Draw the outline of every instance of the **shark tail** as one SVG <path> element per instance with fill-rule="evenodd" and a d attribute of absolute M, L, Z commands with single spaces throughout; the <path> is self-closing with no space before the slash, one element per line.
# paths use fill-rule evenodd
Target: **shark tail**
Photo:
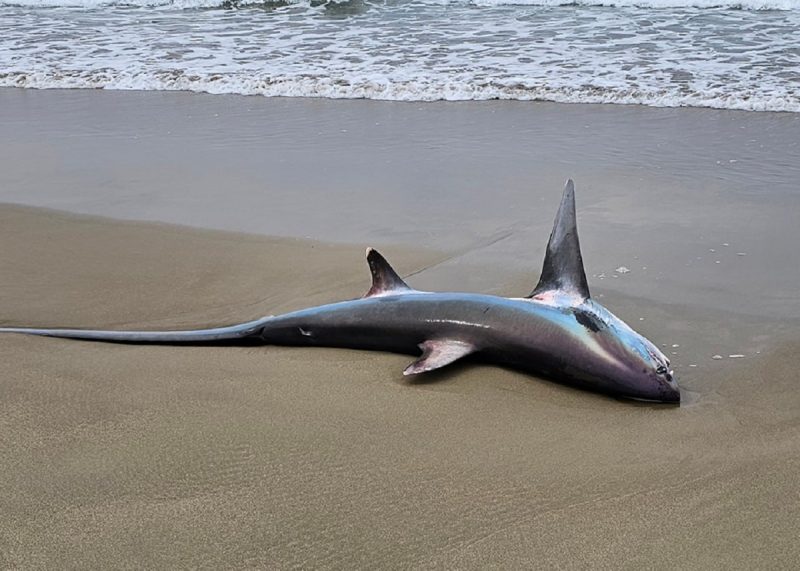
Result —
<path fill-rule="evenodd" d="M 103 342 L 141 344 L 181 344 L 222 343 L 258 337 L 264 325 L 272 317 L 265 317 L 257 320 L 224 327 L 192 330 L 162 331 L 127 331 L 48 328 L 0 328 L 0 333 L 11 333 Z"/>

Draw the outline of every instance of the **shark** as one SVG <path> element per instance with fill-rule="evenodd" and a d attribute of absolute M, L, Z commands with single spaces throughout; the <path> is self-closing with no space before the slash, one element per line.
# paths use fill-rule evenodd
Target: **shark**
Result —
<path fill-rule="evenodd" d="M 475 293 L 418 291 L 407 284 L 376 249 L 367 248 L 367 260 L 372 279 L 371 288 L 360 298 L 322 305 L 227 326 L 203 329 L 170 331 L 137 331 L 10 327 L 0 328 L 0 332 L 104 342 L 150 344 L 256 344 L 373 350 L 415 355 L 416 359 L 405 368 L 403 375 L 417 375 L 437 370 L 468 357 L 595 392 L 636 400 L 678 404 L 681 396 L 668 358 L 654 345 L 590 296 L 578 238 L 574 182 L 567 180 L 546 249 L 541 276 L 535 288 L 526 297 L 512 298 Z"/>

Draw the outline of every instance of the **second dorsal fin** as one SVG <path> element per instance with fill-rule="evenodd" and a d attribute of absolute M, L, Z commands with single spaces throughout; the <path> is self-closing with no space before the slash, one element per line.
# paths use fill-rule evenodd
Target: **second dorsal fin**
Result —
<path fill-rule="evenodd" d="M 566 184 L 547 247 L 546 254 L 540 279 L 537 286 L 528 297 L 534 297 L 555 293 L 563 293 L 581 300 L 588 299 L 590 294 L 584 270 L 577 230 L 574 189 L 574 182 L 570 179 Z"/>
<path fill-rule="evenodd" d="M 367 259 L 372 277 L 372 283 L 371 287 L 364 297 L 369 297 L 399 293 L 413 290 L 399 276 L 382 255 L 377 251 L 372 248 L 367 248 Z"/>

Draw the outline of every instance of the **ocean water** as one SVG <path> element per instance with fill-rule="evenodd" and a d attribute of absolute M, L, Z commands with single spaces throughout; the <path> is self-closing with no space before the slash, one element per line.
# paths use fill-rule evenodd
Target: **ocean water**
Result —
<path fill-rule="evenodd" d="M 800 112 L 800 0 L 589 0 L 569 3 L 558 0 L 433 0 L 238 2 L 215 0 L 0 0 L 0 85 L 33 88 L 86 88 L 190 91 L 296 97 L 361 98 L 410 101 L 502 99 L 708 107 L 751 110 Z"/>

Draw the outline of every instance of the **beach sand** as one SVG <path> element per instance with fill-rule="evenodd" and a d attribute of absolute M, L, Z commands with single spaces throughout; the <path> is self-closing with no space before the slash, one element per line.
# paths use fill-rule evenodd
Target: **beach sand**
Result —
<path fill-rule="evenodd" d="M 363 247 L 375 244 L 417 288 L 523 295 L 534 285 L 564 178 L 576 178 L 583 254 L 593 296 L 661 346 L 672 360 L 684 395 L 681 407 L 637 404 L 585 392 L 507 370 L 470 363 L 414 383 L 401 375 L 409 356 L 342 350 L 263 347 L 143 347 L 0 335 L 0 568 L 521 568 L 791 568 L 800 557 L 800 402 L 796 365 L 800 341 L 797 163 L 798 119 L 792 115 L 530 103 L 416 104 L 290 100 L 155 93 L 0 91 L 0 325 L 161 328 L 217 325 L 360 295 L 369 287 Z"/>

